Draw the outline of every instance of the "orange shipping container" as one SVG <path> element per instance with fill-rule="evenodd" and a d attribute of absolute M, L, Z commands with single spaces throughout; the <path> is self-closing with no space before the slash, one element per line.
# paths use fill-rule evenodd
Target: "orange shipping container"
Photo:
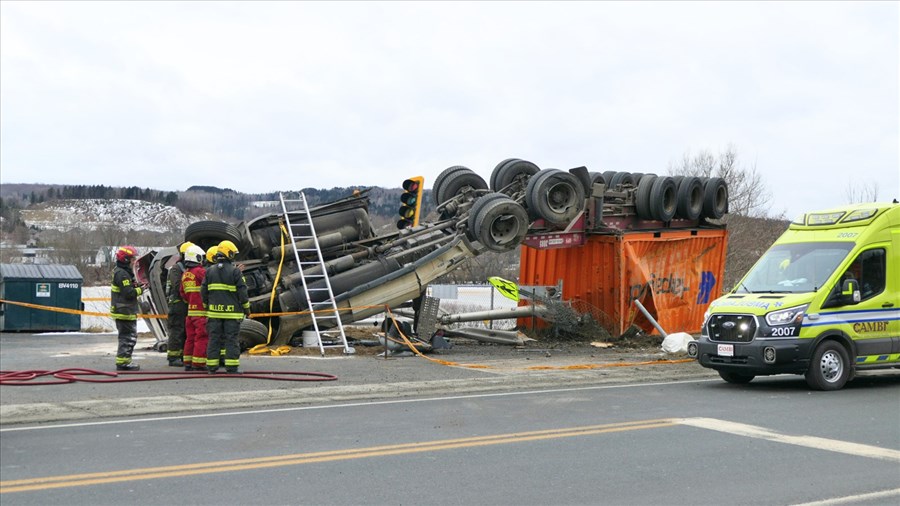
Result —
<path fill-rule="evenodd" d="M 618 235 L 589 235 L 582 246 L 556 249 L 538 249 L 522 246 L 519 285 L 555 285 L 562 280 L 562 300 L 570 301 L 575 309 L 584 312 L 595 308 L 606 315 L 599 321 L 614 337 L 622 334 L 633 324 L 647 332 L 657 332 L 632 301 L 639 299 L 667 333 L 680 332 L 696 333 L 700 331 L 703 315 L 710 303 L 722 293 L 721 281 L 723 277 L 727 243 L 727 231 L 723 229 L 672 229 L 652 232 L 629 232 Z M 531 319 L 522 319 L 521 324 L 531 325 Z"/>

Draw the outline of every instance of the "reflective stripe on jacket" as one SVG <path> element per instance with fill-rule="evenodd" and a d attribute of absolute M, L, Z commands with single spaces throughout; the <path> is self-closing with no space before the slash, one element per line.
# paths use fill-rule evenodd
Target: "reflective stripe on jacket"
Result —
<path fill-rule="evenodd" d="M 186 301 L 188 310 L 187 315 L 195 317 L 206 317 L 206 312 L 201 293 L 201 286 L 205 278 L 205 270 L 200 264 L 187 269 L 182 276 L 180 284 L 180 294 L 182 299 Z"/>
<path fill-rule="evenodd" d="M 201 286 L 201 296 L 206 309 L 206 317 L 216 319 L 243 319 L 245 312 L 250 310 L 247 288 L 244 278 L 240 270 L 227 260 L 221 260 L 220 262 L 207 268 L 205 278 Z"/>
<path fill-rule="evenodd" d="M 130 266 L 117 262 L 112 277 L 110 315 L 113 319 L 124 320 L 136 320 L 137 308 L 137 296 L 142 293 L 141 287 L 135 285 L 135 281 L 133 272 Z"/>

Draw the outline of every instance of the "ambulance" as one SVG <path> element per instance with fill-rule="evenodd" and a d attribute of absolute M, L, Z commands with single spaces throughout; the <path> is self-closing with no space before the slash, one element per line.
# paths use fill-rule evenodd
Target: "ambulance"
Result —
<path fill-rule="evenodd" d="M 823 211 L 806 213 L 790 224 L 788 229 L 762 256 L 729 293 L 712 302 L 705 316 L 700 338 L 688 344 L 688 354 L 697 359 L 700 365 L 716 370 L 726 382 L 740 384 L 748 383 L 757 376 L 783 374 L 802 374 L 812 390 L 836 390 L 842 388 L 861 369 L 900 368 L 900 203 L 889 203 L 856 204 Z"/>

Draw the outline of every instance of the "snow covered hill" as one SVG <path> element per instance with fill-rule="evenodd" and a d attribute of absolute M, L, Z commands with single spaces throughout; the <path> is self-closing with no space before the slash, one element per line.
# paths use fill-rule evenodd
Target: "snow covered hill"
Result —
<path fill-rule="evenodd" d="M 143 230 L 157 232 L 166 232 L 174 229 L 183 230 L 191 223 L 208 218 L 200 216 L 187 216 L 175 207 L 140 200 L 120 199 L 82 199 L 78 200 L 57 200 L 34 205 L 20 212 L 26 226 L 47 230 L 69 231 L 75 229 L 94 230 L 108 226 L 114 226 L 127 230 Z"/>

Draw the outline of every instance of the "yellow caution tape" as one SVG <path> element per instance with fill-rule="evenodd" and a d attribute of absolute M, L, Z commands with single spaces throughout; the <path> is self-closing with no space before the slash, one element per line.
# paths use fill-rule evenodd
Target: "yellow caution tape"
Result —
<path fill-rule="evenodd" d="M 65 308 L 46 306 L 10 300 L 0 299 L 0 303 L 4 303 L 36 309 L 69 314 L 74 314 L 90 316 L 110 317 L 109 313 L 90 312 Z M 166 319 L 167 315 L 146 314 L 140 313 L 135 316 L 148 319 Z"/>

